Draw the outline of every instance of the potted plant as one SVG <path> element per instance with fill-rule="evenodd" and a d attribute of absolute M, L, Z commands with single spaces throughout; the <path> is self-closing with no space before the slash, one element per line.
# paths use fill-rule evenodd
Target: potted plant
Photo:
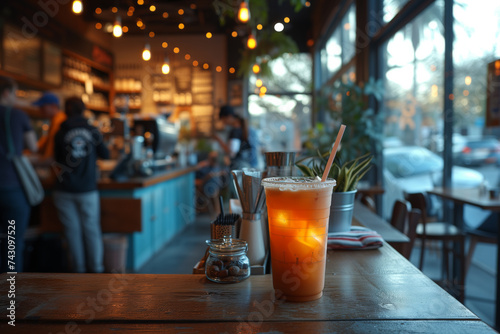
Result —
<path fill-rule="evenodd" d="M 353 210 L 355 195 L 357 191 L 356 187 L 359 181 L 371 168 L 372 155 L 368 153 L 357 158 L 343 163 L 339 153 L 335 159 L 327 177 L 335 179 L 337 183 L 333 190 L 332 201 L 330 209 L 329 232 L 342 232 L 349 231 L 351 226 Z M 316 176 L 322 177 L 330 152 L 322 154 L 318 151 L 317 156 L 307 157 L 300 160 L 296 165 L 305 176 L 317 177 Z"/>

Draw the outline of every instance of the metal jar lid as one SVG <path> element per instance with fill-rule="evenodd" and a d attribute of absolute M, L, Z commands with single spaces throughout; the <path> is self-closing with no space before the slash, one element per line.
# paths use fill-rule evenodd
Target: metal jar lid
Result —
<path fill-rule="evenodd" d="M 210 250 L 219 253 L 227 254 L 242 253 L 240 252 L 246 253 L 248 246 L 247 242 L 243 240 L 239 239 L 234 239 L 230 236 L 226 236 L 221 239 L 216 239 L 206 240 L 206 244 L 210 247 Z"/>

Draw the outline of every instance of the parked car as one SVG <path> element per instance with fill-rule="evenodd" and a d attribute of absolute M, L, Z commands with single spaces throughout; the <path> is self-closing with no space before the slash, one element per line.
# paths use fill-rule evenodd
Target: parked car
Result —
<path fill-rule="evenodd" d="M 415 192 L 424 192 L 442 184 L 443 159 L 434 153 L 424 147 L 412 146 L 404 146 L 400 147 L 392 147 L 384 149 L 384 183 L 385 190 L 383 204 L 383 213 L 384 217 L 389 218 L 391 214 L 394 203 L 397 199 L 404 199 L 404 192 L 412 193 Z M 452 187 L 471 188 L 478 187 L 484 180 L 484 176 L 480 173 L 474 170 L 468 168 L 457 166 L 452 166 Z M 428 213 L 433 215 L 441 212 L 441 202 L 437 197 L 430 196 L 428 204 Z"/>
<path fill-rule="evenodd" d="M 456 159 L 458 164 L 463 165 L 478 165 L 491 164 L 495 163 L 500 167 L 500 141 L 492 137 L 484 137 L 479 139 L 471 139 L 467 141 L 459 154 Z"/>

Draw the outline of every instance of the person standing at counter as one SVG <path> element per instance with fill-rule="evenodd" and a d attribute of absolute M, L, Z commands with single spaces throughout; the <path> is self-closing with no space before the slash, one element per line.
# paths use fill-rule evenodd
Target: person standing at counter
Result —
<path fill-rule="evenodd" d="M 255 136 L 252 131 L 247 125 L 246 119 L 236 114 L 232 106 L 226 105 L 221 107 L 219 114 L 219 118 L 224 124 L 226 126 L 230 127 L 230 130 L 227 143 L 222 140 L 219 136 L 214 134 L 213 137 L 219 144 L 224 151 L 231 159 L 230 170 L 253 167 L 257 167 L 257 153 Z"/>
<path fill-rule="evenodd" d="M 60 108 L 60 100 L 54 93 L 46 92 L 33 104 L 39 107 L 43 117 L 50 119 L 50 125 L 47 134 L 39 139 L 38 144 L 38 149 L 41 156 L 42 160 L 50 160 L 54 158 L 54 139 L 56 134 L 59 130 L 61 125 L 66 119 L 66 115 Z"/>
<path fill-rule="evenodd" d="M 99 193 L 97 189 L 97 179 L 96 162 L 97 158 L 109 159 L 109 149 L 104 145 L 102 136 L 98 129 L 90 125 L 87 119 L 82 116 L 86 106 L 80 98 L 74 97 L 66 100 L 65 105 L 65 111 L 68 118 L 61 126 L 55 137 L 55 161 L 54 165 L 56 174 L 55 190 L 53 194 L 54 203 L 57 209 L 59 218 L 63 225 L 72 264 L 72 270 L 79 273 L 87 271 L 97 273 L 103 272 L 103 244 L 100 223 L 100 210 Z"/>
<path fill-rule="evenodd" d="M 0 253 L 0 272 L 21 272 L 23 268 L 24 235 L 29 222 L 31 207 L 27 200 L 12 162 L 8 158 L 9 146 L 7 136 L 7 127 L 9 128 L 15 152 L 18 156 L 22 154 L 23 148 L 27 148 L 33 152 L 37 152 L 36 136 L 30 124 L 28 116 L 23 112 L 12 107 L 16 100 L 16 96 L 17 84 L 10 77 L 0 76 L 0 198 L 0 239 L 1 248 Z M 15 243 L 14 253 L 9 253 L 7 235 L 13 236 Z M 8 260 L 15 262 L 15 271 L 8 266 Z"/>

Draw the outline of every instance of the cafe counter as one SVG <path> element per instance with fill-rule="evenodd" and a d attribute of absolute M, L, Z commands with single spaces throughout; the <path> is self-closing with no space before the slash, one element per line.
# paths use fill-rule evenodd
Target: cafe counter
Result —
<path fill-rule="evenodd" d="M 195 186 L 194 182 L 196 167 L 189 167 L 179 168 L 175 167 L 146 177 L 135 177 L 122 181 L 117 181 L 106 178 L 99 179 L 98 186 L 101 198 L 101 225 L 103 233 L 116 233 L 126 235 L 128 240 L 127 259 L 126 267 L 128 271 L 135 271 L 148 261 L 164 244 L 171 240 L 183 230 L 188 224 L 192 223 L 195 217 Z M 50 187 L 45 183 L 47 195 L 40 207 L 41 232 L 62 232 L 62 226 L 57 217 L 57 213 L 50 195 Z"/>

